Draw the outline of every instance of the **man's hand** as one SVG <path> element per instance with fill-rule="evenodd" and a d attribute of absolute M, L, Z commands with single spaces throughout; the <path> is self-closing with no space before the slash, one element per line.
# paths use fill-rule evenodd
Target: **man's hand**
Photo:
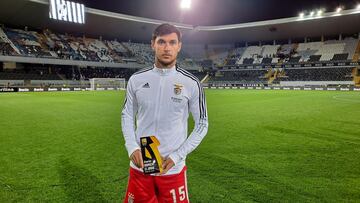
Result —
<path fill-rule="evenodd" d="M 165 158 L 167 159 L 163 160 L 162 169 L 163 167 L 162 173 L 161 171 L 160 175 L 166 174 L 168 171 L 168 170 L 172 168 L 175 164 L 171 158 Z"/>
<path fill-rule="evenodd" d="M 142 169 L 144 167 L 143 162 L 142 155 L 140 149 L 135 150 L 132 154 L 131 153 L 130 159 L 137 167 Z"/>

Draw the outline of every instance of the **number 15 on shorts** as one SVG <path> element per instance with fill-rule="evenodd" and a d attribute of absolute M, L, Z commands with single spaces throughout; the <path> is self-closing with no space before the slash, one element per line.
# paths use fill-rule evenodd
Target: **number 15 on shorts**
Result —
<path fill-rule="evenodd" d="M 177 190 L 175 189 L 171 189 L 170 192 L 171 195 L 173 200 L 173 203 L 177 203 L 177 199 L 181 200 L 179 201 L 181 202 L 187 199 L 185 198 L 187 197 L 186 194 L 185 186 L 179 186 L 181 187 L 177 188 Z"/>

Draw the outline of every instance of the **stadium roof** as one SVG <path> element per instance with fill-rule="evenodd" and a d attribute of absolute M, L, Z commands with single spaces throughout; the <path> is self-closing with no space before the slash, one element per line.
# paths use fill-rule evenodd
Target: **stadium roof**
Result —
<path fill-rule="evenodd" d="M 148 18 L 195 25 L 205 25 L 209 26 L 244 23 L 284 18 L 297 16 L 301 12 L 308 12 L 312 9 L 323 9 L 326 11 L 335 11 L 339 5 L 345 9 L 355 8 L 358 0 L 293 0 L 289 1 L 279 0 L 103 0 L 99 1 L 89 0 L 76 0 L 76 2 L 83 3 L 89 7 L 107 11 Z M 180 2 L 184 1 L 191 2 L 190 8 L 186 9 L 181 9 Z"/>
<path fill-rule="evenodd" d="M 342 11 L 341 15 L 335 12 L 328 12 L 323 14 L 319 17 L 311 17 L 306 16 L 302 19 L 295 17 L 228 25 L 212 26 L 197 26 L 186 24 L 175 23 L 182 31 L 184 35 L 184 40 L 188 43 L 201 43 L 214 44 L 223 43 L 246 42 L 280 40 L 285 40 L 289 38 L 317 37 L 324 35 L 351 34 L 360 32 L 360 28 L 358 24 L 360 21 L 360 9 L 356 8 Z M 166 21 L 163 21 L 127 15 L 91 8 L 86 8 L 86 21 L 85 25 L 67 23 L 56 21 L 49 19 L 49 6 L 47 0 L 2 0 L 0 3 L 0 8 L 7 8 L 0 11 L 0 19 L 5 25 L 18 26 L 28 26 L 32 28 L 41 29 L 48 28 L 51 30 L 62 33 L 66 32 L 71 33 L 84 34 L 88 36 L 102 36 L 105 38 L 115 38 L 125 41 L 130 40 L 135 41 L 146 42 L 150 41 L 152 30 L 159 24 Z"/>

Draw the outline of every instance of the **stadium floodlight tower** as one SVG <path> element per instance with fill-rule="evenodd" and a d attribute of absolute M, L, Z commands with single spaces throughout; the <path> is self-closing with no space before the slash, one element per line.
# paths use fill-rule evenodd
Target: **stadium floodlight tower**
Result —
<path fill-rule="evenodd" d="M 92 78 L 88 81 L 90 81 L 90 86 L 91 90 L 124 90 L 125 88 L 125 82 L 126 84 L 125 78 Z"/>

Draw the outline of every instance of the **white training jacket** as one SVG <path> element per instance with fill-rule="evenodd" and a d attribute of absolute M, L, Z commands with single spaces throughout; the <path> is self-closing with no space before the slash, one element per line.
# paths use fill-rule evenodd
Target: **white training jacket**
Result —
<path fill-rule="evenodd" d="M 176 174 L 180 172 L 185 165 L 185 157 L 198 146 L 206 134 L 208 129 L 208 119 L 205 95 L 202 87 L 198 79 L 193 75 L 187 71 L 177 66 L 167 69 L 162 69 L 154 67 L 141 70 L 133 74 L 128 81 L 124 106 L 122 112 L 122 129 L 125 141 L 125 145 L 129 156 L 137 149 L 140 149 L 140 137 L 155 136 L 160 141 L 159 151 L 162 157 L 169 157 L 174 161 L 175 165 L 164 175 Z M 194 129 L 188 137 L 187 127 L 189 112 L 191 112 L 195 122 Z M 130 166 L 135 169 L 142 171 L 142 169 L 138 168 L 130 161 Z"/>

